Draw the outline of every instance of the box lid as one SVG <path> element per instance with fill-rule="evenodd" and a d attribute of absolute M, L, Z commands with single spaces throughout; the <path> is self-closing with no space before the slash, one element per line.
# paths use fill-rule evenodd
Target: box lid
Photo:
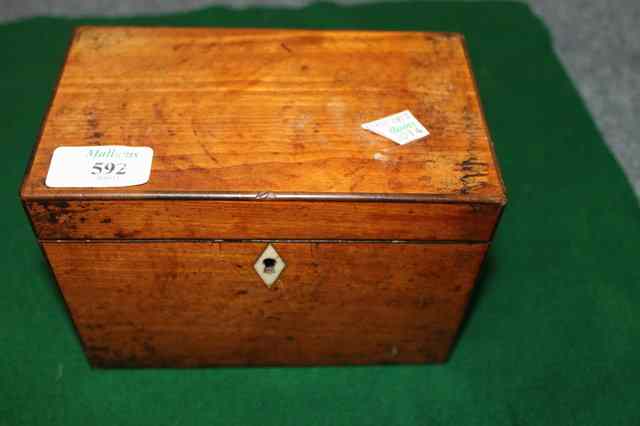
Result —
<path fill-rule="evenodd" d="M 227 199 L 344 199 L 467 202 L 504 204 L 505 195 L 461 35 L 435 33 L 183 28 L 81 27 L 76 32 L 21 193 L 23 200 L 95 200 L 164 198 Z M 53 151 L 59 146 L 92 146 L 96 145 L 148 146 L 155 150 L 150 179 L 146 184 L 122 188 L 49 188 L 44 184 Z M 363 129 L 360 125 L 408 109 L 428 130 L 431 135 L 403 146 Z"/>

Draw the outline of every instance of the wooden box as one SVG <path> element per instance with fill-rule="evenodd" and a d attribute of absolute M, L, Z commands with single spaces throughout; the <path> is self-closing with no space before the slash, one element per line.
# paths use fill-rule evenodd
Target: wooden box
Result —
<path fill-rule="evenodd" d="M 446 33 L 177 28 L 87 27 L 77 29 L 20 196 L 68 307 L 91 364 L 102 367 L 131 366 L 296 365 L 442 362 L 447 358 L 506 199 L 462 36 Z M 148 146 L 154 150 L 150 179 L 143 185 L 118 188 L 50 188 L 45 183 L 53 151 L 60 146 Z M 361 124 L 407 109 L 431 132 L 429 136 L 402 146 L 361 128 Z M 277 275 L 269 287 L 262 278 Z"/>

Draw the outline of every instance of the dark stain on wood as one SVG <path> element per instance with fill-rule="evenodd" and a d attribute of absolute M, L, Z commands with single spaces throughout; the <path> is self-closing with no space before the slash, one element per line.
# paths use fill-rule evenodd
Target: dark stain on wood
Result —
<path fill-rule="evenodd" d="M 284 43 L 286 42 L 281 42 L 280 46 L 289 53 L 292 53 L 292 50 Z"/>

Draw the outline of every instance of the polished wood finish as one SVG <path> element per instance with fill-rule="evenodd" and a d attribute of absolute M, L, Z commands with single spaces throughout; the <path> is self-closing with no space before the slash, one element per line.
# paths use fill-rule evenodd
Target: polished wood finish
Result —
<path fill-rule="evenodd" d="M 461 35 L 454 34 L 390 32 L 180 28 L 86 27 L 77 30 L 21 191 L 22 201 L 64 296 L 91 363 L 97 366 L 183 367 L 217 365 L 298 365 L 439 362 L 445 360 L 457 333 L 472 287 L 506 201 L 505 193 Z M 146 184 L 124 188 L 47 188 L 44 183 L 52 154 L 57 146 L 144 145 L 155 150 L 150 180 Z M 408 109 L 430 130 L 430 137 L 401 146 L 360 128 L 362 123 Z M 252 266 L 270 241 L 288 265 L 274 286 L 267 289 Z"/>
<path fill-rule="evenodd" d="M 434 240 L 489 241 L 501 208 L 494 204 L 358 202 L 284 201 L 230 201 L 169 200 L 127 201 L 43 201 L 25 203 L 40 239 L 288 239 Z"/>
<path fill-rule="evenodd" d="M 210 196 L 218 194 L 299 193 L 317 196 L 339 194 L 374 194 L 428 197 L 450 200 L 504 204 L 505 196 L 461 36 L 456 34 L 401 32 L 154 28 L 114 28 L 84 27 L 77 30 L 22 193 L 24 199 L 61 199 L 149 197 L 159 194 L 183 194 Z M 44 182 L 53 150 L 59 146 L 108 145 L 151 146 L 155 152 L 150 182 L 140 186 L 110 189 L 47 189 Z M 360 128 L 361 124 L 408 108 L 432 132 L 428 138 L 401 146 Z"/>
<path fill-rule="evenodd" d="M 107 367 L 135 367 L 233 365 L 296 365 L 436 362 L 445 360 L 462 318 L 474 281 L 487 248 L 487 244 L 303 243 L 273 243 L 287 265 L 276 285 L 269 290 L 254 272 L 253 264 L 267 243 L 135 242 L 123 243 L 44 242 L 43 246 L 68 305 L 87 354 L 93 365 Z"/>

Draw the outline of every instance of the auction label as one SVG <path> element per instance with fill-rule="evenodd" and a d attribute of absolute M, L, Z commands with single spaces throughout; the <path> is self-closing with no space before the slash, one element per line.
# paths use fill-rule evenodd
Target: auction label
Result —
<path fill-rule="evenodd" d="M 48 187 L 57 188 L 67 188 L 72 187 L 89 188 L 122 187 L 140 185 L 149 181 L 153 156 L 153 149 L 149 147 L 112 146 L 57 147 L 53 154 L 45 183 Z"/>

